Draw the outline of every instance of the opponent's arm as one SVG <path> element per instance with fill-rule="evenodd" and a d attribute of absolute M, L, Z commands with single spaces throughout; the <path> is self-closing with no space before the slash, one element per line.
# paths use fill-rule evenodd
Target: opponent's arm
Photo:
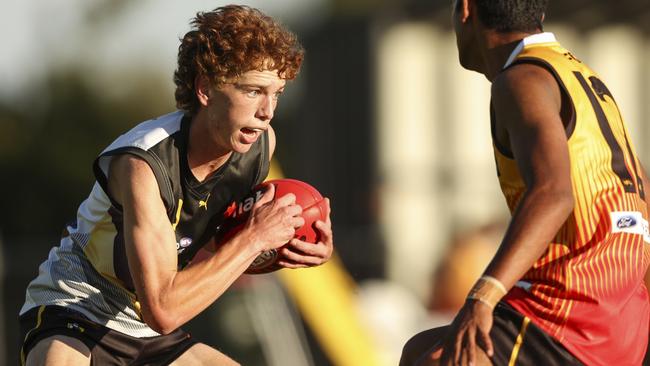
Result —
<path fill-rule="evenodd" d="M 551 74 L 539 66 L 524 64 L 515 66 L 502 74 L 494 81 L 492 92 L 494 105 L 500 128 L 504 129 L 511 149 L 527 188 L 520 201 L 500 246 L 484 273 L 489 278 L 479 280 L 465 305 L 455 320 L 453 335 L 446 345 L 442 361 L 474 360 L 477 340 L 489 356 L 493 351 L 489 335 L 492 324 L 492 307 L 532 266 L 536 260 L 540 258 L 559 229 L 573 210 L 573 200 L 567 139 L 560 114 L 562 98 L 558 84 Z"/>
<path fill-rule="evenodd" d="M 109 178 L 109 189 L 112 195 L 123 208 L 125 244 L 129 267 L 142 311 L 143 320 L 157 332 L 167 334 L 191 319 L 217 299 L 244 271 L 256 256 L 263 251 L 282 245 L 294 235 L 295 228 L 303 224 L 300 207 L 294 204 L 295 197 L 291 194 L 282 199 L 270 201 L 274 193 L 272 189 L 256 204 L 244 229 L 218 249 L 205 260 L 190 265 L 181 271 L 177 271 L 177 257 L 174 232 L 170 223 L 152 170 L 146 162 L 134 156 L 125 155 L 114 158 L 111 164 Z"/>
<path fill-rule="evenodd" d="M 507 132 L 514 157 L 527 188 L 515 212 L 497 253 L 486 269 L 485 274 L 498 279 L 508 290 L 531 268 L 533 264 L 544 252 L 574 208 L 570 168 L 570 163 L 566 133 L 560 115 L 561 95 L 558 83 L 548 71 L 538 66 L 523 64 L 515 67 L 507 72 L 494 86 L 494 98 L 496 113 Z"/>

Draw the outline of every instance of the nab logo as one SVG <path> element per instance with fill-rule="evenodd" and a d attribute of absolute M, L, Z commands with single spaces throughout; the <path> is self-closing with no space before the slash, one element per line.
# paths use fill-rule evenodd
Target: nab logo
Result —
<path fill-rule="evenodd" d="M 616 224 L 619 229 L 629 228 L 635 226 L 637 222 L 635 218 L 631 216 L 624 216 L 619 219 Z"/>
<path fill-rule="evenodd" d="M 192 238 L 187 237 L 183 237 L 176 243 L 177 253 L 178 254 L 182 253 L 184 250 L 192 244 Z"/>
<path fill-rule="evenodd" d="M 257 190 L 253 196 L 245 198 L 244 200 L 238 203 L 232 202 L 228 207 L 224 213 L 224 218 L 235 218 L 250 211 L 253 207 L 256 202 L 260 200 L 264 192 L 261 190 Z"/>

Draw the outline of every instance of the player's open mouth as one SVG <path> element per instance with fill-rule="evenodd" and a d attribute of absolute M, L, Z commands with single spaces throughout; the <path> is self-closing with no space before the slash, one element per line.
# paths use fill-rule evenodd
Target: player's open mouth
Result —
<path fill-rule="evenodd" d="M 259 134 L 263 132 L 263 130 L 262 129 L 254 128 L 249 128 L 245 127 L 239 130 L 243 133 L 243 136 L 244 142 L 250 144 L 254 143 L 259 135 Z"/>

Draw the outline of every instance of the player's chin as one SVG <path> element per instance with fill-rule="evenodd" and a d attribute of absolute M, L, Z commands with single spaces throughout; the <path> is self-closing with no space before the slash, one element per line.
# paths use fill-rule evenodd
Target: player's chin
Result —
<path fill-rule="evenodd" d="M 253 144 L 246 143 L 239 141 L 235 141 L 232 145 L 232 149 L 233 151 L 238 153 L 243 154 L 247 153 L 251 148 Z"/>

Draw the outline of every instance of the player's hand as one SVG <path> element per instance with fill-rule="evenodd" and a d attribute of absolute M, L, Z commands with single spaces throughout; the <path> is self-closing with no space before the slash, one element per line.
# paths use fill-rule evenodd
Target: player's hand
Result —
<path fill-rule="evenodd" d="M 325 221 L 318 220 L 314 224 L 319 233 L 319 241 L 315 244 L 299 240 L 295 238 L 290 240 L 285 247 L 279 250 L 280 257 L 277 262 L 278 265 L 285 268 L 300 268 L 317 266 L 326 262 L 331 258 L 333 251 L 333 236 L 330 215 L 331 210 L 329 199 L 325 198 L 327 212 Z"/>
<path fill-rule="evenodd" d="M 294 237 L 296 229 L 304 225 L 304 220 L 301 215 L 303 209 L 295 203 L 296 199 L 295 195 L 290 193 L 276 199 L 274 199 L 275 193 L 275 185 L 269 184 L 267 189 L 259 201 L 252 207 L 250 215 L 245 225 L 244 231 L 248 232 L 255 240 L 249 241 L 260 245 L 257 249 L 261 252 L 277 248 L 282 246 Z"/>
<path fill-rule="evenodd" d="M 447 335 L 441 359 L 439 364 L 444 366 L 453 365 L 476 365 L 478 347 L 481 347 L 489 357 L 493 355 L 493 346 L 489 334 L 493 324 L 493 309 L 480 301 L 472 300 L 467 300 L 462 308 L 455 318 Z"/>

